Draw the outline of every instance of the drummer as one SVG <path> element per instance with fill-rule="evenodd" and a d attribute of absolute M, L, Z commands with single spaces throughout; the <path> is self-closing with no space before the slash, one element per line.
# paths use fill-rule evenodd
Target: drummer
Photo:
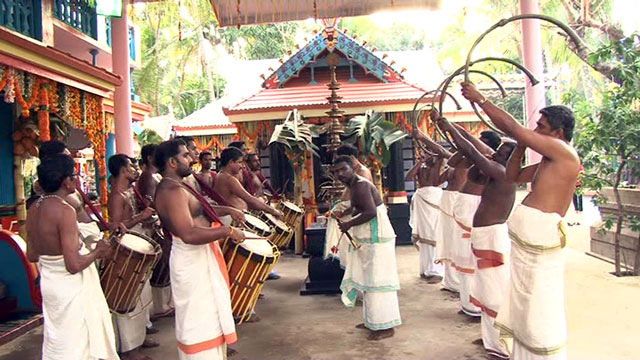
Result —
<path fill-rule="evenodd" d="M 248 175 L 243 178 L 243 187 L 252 195 L 259 198 L 263 198 L 266 194 L 264 190 L 266 189 L 276 202 L 279 198 L 279 193 L 274 189 L 273 189 L 269 182 L 265 177 L 261 170 L 260 160 L 258 154 L 254 153 L 250 153 L 245 156 L 245 163 L 249 171 L 242 175 Z"/>
<path fill-rule="evenodd" d="M 135 214 L 134 199 L 131 185 L 135 181 L 137 174 L 130 158 L 124 154 L 117 154 L 108 159 L 108 168 L 113 178 L 108 200 L 108 209 L 111 221 L 116 222 L 122 222 L 129 229 L 136 228 L 139 232 L 144 233 L 141 223 L 150 219 L 156 212 L 149 206 L 139 213 Z M 147 311 L 143 311 L 142 307 L 150 306 L 152 301 L 151 288 L 147 280 L 141 294 L 141 298 L 133 312 L 134 316 L 127 314 L 114 314 L 116 332 L 118 336 L 119 350 L 122 354 L 123 359 L 146 359 L 150 358 L 139 353 L 140 346 L 145 348 L 159 346 L 159 344 L 151 339 L 145 339 L 148 322 Z"/>
<path fill-rule="evenodd" d="M 209 187 L 213 188 L 214 184 L 217 174 L 216 172 L 212 170 L 213 162 L 213 157 L 210 151 L 204 151 L 199 154 L 198 160 L 201 166 L 200 172 L 196 175 L 201 178 Z"/>
<path fill-rule="evenodd" d="M 225 195 L 225 199 L 232 207 L 242 210 L 252 210 L 263 211 L 272 214 L 278 218 L 282 218 L 282 213 L 274 208 L 265 203 L 256 197 L 247 192 L 238 180 L 237 175 L 242 171 L 243 163 L 243 152 L 237 148 L 233 147 L 229 147 L 222 151 L 220 161 L 221 168 L 216 180 L 214 188 L 218 193 Z"/>
<path fill-rule="evenodd" d="M 74 160 L 68 155 L 60 154 L 46 156 L 37 169 L 43 195 L 29 209 L 26 225 L 27 229 L 27 256 L 29 261 L 38 263 L 40 274 L 40 288 L 42 292 L 44 321 L 44 342 L 42 347 L 43 359 L 117 359 L 112 322 L 96 269 L 93 264 L 96 259 L 111 257 L 113 249 L 104 241 L 98 242 L 95 250 L 89 252 L 79 241 L 75 210 L 64 198 L 76 192 L 75 181 L 77 176 Z"/>
<path fill-rule="evenodd" d="M 161 143 L 155 152 L 155 162 L 164 178 L 156 190 L 155 203 L 160 218 L 172 237 L 173 243 L 171 258 L 171 284 L 176 311 L 176 331 L 179 359 L 199 358 L 204 359 L 225 359 L 226 346 L 237 341 L 231 306 L 226 267 L 217 241 L 230 237 L 235 243 L 244 241 L 244 233 L 232 227 L 213 224 L 205 215 L 207 210 L 206 201 L 201 195 L 199 199 L 193 194 L 199 194 L 192 187 L 188 189 L 183 179 L 191 174 L 191 157 L 183 141 L 174 139 Z"/>

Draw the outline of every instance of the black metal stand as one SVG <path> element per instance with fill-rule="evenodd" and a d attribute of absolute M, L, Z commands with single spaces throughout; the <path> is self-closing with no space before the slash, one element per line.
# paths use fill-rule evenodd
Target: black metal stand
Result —
<path fill-rule="evenodd" d="M 333 294 L 337 294 L 341 293 L 340 286 L 344 272 L 340 267 L 339 260 L 323 259 L 323 256 L 326 233 L 326 228 L 308 228 L 304 230 L 307 237 L 307 251 L 309 255 L 308 270 L 308 275 L 301 287 L 300 295 Z"/>

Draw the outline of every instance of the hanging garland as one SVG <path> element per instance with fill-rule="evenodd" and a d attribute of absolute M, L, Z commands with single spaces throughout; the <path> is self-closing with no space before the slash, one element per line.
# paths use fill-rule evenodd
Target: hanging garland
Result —
<path fill-rule="evenodd" d="M 240 139 L 244 139 L 249 141 L 251 145 L 250 147 L 253 148 L 260 134 L 265 130 L 270 134 L 274 132 L 274 126 L 271 122 L 267 121 L 262 121 L 257 124 L 254 132 L 250 132 L 244 124 L 240 122 L 236 123 L 235 124 L 238 132 L 234 138 Z"/>
<path fill-rule="evenodd" d="M 104 131 L 105 127 L 105 119 L 103 109 L 102 98 L 92 94 L 85 93 L 84 97 L 86 104 L 86 114 L 85 129 L 94 149 L 94 155 L 98 165 L 100 189 L 100 201 L 104 212 L 106 210 L 107 202 L 107 195 L 108 191 L 106 178 L 107 176 L 105 156 L 106 152 L 106 135 Z"/>
<path fill-rule="evenodd" d="M 38 127 L 41 141 L 50 141 L 50 121 L 49 114 L 50 110 L 49 103 L 49 91 L 47 91 L 47 87 L 51 87 L 50 86 L 47 81 L 43 81 L 43 85 L 44 89 L 40 93 L 40 99 L 39 103 L 40 107 L 37 114 L 38 120 Z"/>
<path fill-rule="evenodd" d="M 202 145 L 197 138 L 193 137 L 196 146 L 197 148 L 200 152 L 208 150 L 215 146 L 217 146 L 219 150 L 224 150 L 226 147 L 222 144 L 217 136 L 213 136 L 211 140 L 205 145 Z"/>

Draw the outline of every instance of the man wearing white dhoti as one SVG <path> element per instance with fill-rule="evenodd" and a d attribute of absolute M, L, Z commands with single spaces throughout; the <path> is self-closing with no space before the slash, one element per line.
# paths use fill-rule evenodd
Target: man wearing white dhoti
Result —
<path fill-rule="evenodd" d="M 46 157 L 38 167 L 39 183 L 45 194 L 29 209 L 27 220 L 27 255 L 30 261 L 38 262 L 41 277 L 40 284 L 43 300 L 43 312 L 44 320 L 42 358 L 54 360 L 83 359 L 119 359 L 115 347 L 115 337 L 108 308 L 100 284 L 94 260 L 112 255 L 113 249 L 105 242 L 98 242 L 94 251 L 87 250 L 79 239 L 75 209 L 63 199 L 75 191 L 75 163 L 69 155 L 57 154 Z"/>
<path fill-rule="evenodd" d="M 226 359 L 227 345 L 237 341 L 228 285 L 228 274 L 218 241 L 229 237 L 236 243 L 244 241 L 244 233 L 229 226 L 221 226 L 220 220 L 215 212 L 202 195 L 192 187 L 181 181 L 191 173 L 189 151 L 181 140 L 174 139 L 161 143 L 156 150 L 155 162 L 163 176 L 163 180 L 158 186 L 155 198 L 156 208 L 163 225 L 174 237 L 170 262 L 171 284 L 175 308 L 176 336 L 178 343 L 178 358 L 182 360 L 203 360 Z"/>
<path fill-rule="evenodd" d="M 386 208 L 376 187 L 370 182 L 355 174 L 351 157 L 341 156 L 334 161 L 334 170 L 338 179 L 347 185 L 350 191 L 353 219 L 339 223 L 341 231 L 347 233 L 351 230 L 351 235 L 357 247 L 350 247 L 347 254 L 348 260 L 341 286 L 343 303 L 348 307 L 354 307 L 358 292 L 363 292 L 364 323 L 355 327 L 370 330 L 368 340 L 379 340 L 393 336 L 395 327 L 401 324 L 397 293 L 399 286 L 395 255 L 395 234 L 388 217 Z"/>
<path fill-rule="evenodd" d="M 474 256 L 474 275 L 470 290 L 470 302 L 482 310 L 481 317 L 482 343 L 489 354 L 501 358 L 509 358 L 509 342 L 500 341 L 500 332 L 494 326 L 495 320 L 505 296 L 509 281 L 509 265 L 510 243 L 506 221 L 514 205 L 516 185 L 507 179 L 505 165 L 515 146 L 514 142 L 504 142 L 495 153 L 489 154 L 492 150 L 477 142 L 465 132 L 460 131 L 443 117 L 437 121 L 440 128 L 450 133 L 459 150 L 474 163 L 475 168 L 481 170 L 481 175 L 471 178 L 477 181 L 487 181 L 481 196 L 481 200 L 473 217 L 473 227 L 471 231 L 471 249 Z"/>
<path fill-rule="evenodd" d="M 440 212 L 440 202 L 442 195 L 442 190 L 440 186 L 440 172 L 443 160 L 434 156 L 429 157 L 423 156 L 406 175 L 405 180 L 409 181 L 417 180 L 418 188 L 411 199 L 409 224 L 412 229 L 412 240 L 420 253 L 420 276 L 430 284 L 436 284 L 442 282 L 444 269 L 441 262 L 436 262 L 436 242 Z"/>
<path fill-rule="evenodd" d="M 498 128 L 519 142 L 507 163 L 506 174 L 509 180 L 516 183 L 532 182 L 532 190 L 519 206 L 515 209 L 508 222 L 512 245 L 511 249 L 510 284 L 505 300 L 500 309 L 495 324 L 503 334 L 514 337 L 512 359 L 566 359 L 566 322 L 564 304 L 564 266 L 562 250 L 565 244 L 563 232 L 559 231 L 562 218 L 571 204 L 577 178 L 580 171 L 580 159 L 569 143 L 572 137 L 575 121 L 571 110 L 563 106 L 550 106 L 543 108 L 535 130 L 525 128 L 509 114 L 491 103 L 471 83 L 462 83 L 464 97 L 480 106 Z M 522 161 L 527 147 L 542 155 L 542 161 L 522 168 Z"/>

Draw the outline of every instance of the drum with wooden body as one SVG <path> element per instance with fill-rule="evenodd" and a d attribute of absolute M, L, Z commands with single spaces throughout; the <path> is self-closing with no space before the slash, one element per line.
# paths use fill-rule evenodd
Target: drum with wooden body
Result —
<path fill-rule="evenodd" d="M 229 274 L 231 302 L 233 315 L 240 318 L 239 323 L 249 319 L 254 309 L 265 280 L 275 265 L 280 256 L 278 248 L 264 238 L 247 231 L 243 231 L 247 239 L 243 242 L 239 244 L 235 244 L 231 239 L 227 239 L 223 245 L 222 249 Z"/>
<path fill-rule="evenodd" d="M 153 287 L 166 287 L 170 285 L 170 272 L 169 263 L 172 244 L 171 240 L 165 237 L 161 227 L 157 223 L 154 227 L 153 240 L 157 242 L 161 249 L 162 253 L 153 269 L 149 284 Z"/>
<path fill-rule="evenodd" d="M 267 239 L 270 241 L 280 249 L 286 248 L 289 244 L 295 232 L 285 223 L 274 216 L 268 213 L 262 213 L 261 216 L 262 220 L 268 224 L 272 229 L 272 235 Z"/>
<path fill-rule="evenodd" d="M 117 245 L 113 257 L 104 261 L 101 266 L 100 272 L 101 283 L 107 303 L 111 311 L 119 313 L 127 313 L 134 310 L 145 282 L 148 280 L 154 266 L 162 254 L 161 246 L 147 236 L 129 231 L 116 241 Z"/>
<path fill-rule="evenodd" d="M 293 229 L 297 228 L 302 220 L 304 213 L 303 209 L 291 202 L 284 200 L 277 204 L 277 209 L 283 213 L 283 219 L 286 224 Z"/>
<path fill-rule="evenodd" d="M 271 236 L 273 232 L 272 226 L 258 216 L 248 213 L 244 213 L 245 221 L 244 226 L 247 230 L 260 236 L 267 238 Z"/>

